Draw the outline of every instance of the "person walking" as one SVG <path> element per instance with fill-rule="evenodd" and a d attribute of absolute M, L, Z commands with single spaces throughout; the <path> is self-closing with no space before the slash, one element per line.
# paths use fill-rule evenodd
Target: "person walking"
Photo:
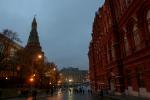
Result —
<path fill-rule="evenodd" d="M 100 92 L 101 99 L 103 99 L 103 94 L 104 96 L 103 92 L 103 88 Z"/>
<path fill-rule="evenodd" d="M 33 100 L 36 100 L 37 92 L 36 90 L 33 90 L 32 93 Z"/>

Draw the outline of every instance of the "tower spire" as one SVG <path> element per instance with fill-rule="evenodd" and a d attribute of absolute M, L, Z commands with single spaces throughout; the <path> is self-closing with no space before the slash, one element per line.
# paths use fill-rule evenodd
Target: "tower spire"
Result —
<path fill-rule="evenodd" d="M 37 24 L 36 19 L 36 15 L 35 15 L 32 22 L 32 29 L 38 30 L 37 29 Z"/>
<path fill-rule="evenodd" d="M 37 26 L 36 17 L 34 16 L 32 23 L 31 31 L 28 39 L 27 47 L 33 47 L 37 49 L 40 49 L 41 51 L 40 41 L 39 43 L 39 38 L 37 30 Z"/>

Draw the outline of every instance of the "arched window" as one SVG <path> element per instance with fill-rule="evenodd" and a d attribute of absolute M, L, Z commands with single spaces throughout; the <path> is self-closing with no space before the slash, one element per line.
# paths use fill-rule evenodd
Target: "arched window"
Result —
<path fill-rule="evenodd" d="M 112 42 L 111 49 L 112 55 L 112 59 L 115 60 L 115 53 L 114 44 Z"/>
<path fill-rule="evenodd" d="M 143 69 L 142 68 L 138 66 L 139 67 L 136 67 L 135 71 L 136 69 L 136 76 L 137 80 L 138 88 L 146 86 L 145 85 L 145 83 L 143 77 Z"/>
<path fill-rule="evenodd" d="M 133 36 L 136 49 L 140 49 L 140 45 L 141 41 L 139 33 L 139 30 L 137 24 L 134 24 L 133 29 Z"/>
<path fill-rule="evenodd" d="M 131 70 L 128 70 L 127 68 L 126 73 L 126 77 L 127 85 L 130 86 L 131 86 Z"/>
<path fill-rule="evenodd" d="M 14 48 L 11 48 L 10 51 L 10 56 L 14 56 L 16 51 Z"/>
<path fill-rule="evenodd" d="M 147 14 L 147 19 L 146 17 L 147 21 L 147 23 L 148 27 L 147 25 L 149 34 L 150 32 L 150 9 Z"/>
<path fill-rule="evenodd" d="M 128 55 L 130 51 L 129 44 L 126 34 L 125 33 L 124 39 L 125 47 L 126 55 Z"/>
<path fill-rule="evenodd" d="M 126 5 L 127 7 L 131 4 L 132 0 L 124 0 L 126 1 Z"/>
<path fill-rule="evenodd" d="M 108 64 L 110 61 L 110 54 L 109 50 L 110 52 L 109 43 L 107 46 L 107 54 Z"/>

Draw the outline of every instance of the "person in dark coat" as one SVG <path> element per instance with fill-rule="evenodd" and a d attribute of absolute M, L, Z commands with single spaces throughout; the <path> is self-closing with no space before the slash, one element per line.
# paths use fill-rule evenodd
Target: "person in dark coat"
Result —
<path fill-rule="evenodd" d="M 49 93 L 49 89 L 47 89 L 46 92 L 47 95 Z"/>
<path fill-rule="evenodd" d="M 54 92 L 53 88 L 51 88 L 50 92 L 51 96 L 52 96 Z"/>
<path fill-rule="evenodd" d="M 101 98 L 103 98 L 104 92 L 103 94 L 103 90 L 101 90 L 100 93 Z"/>
<path fill-rule="evenodd" d="M 33 100 L 36 100 L 37 92 L 36 90 L 33 90 L 32 93 Z"/>

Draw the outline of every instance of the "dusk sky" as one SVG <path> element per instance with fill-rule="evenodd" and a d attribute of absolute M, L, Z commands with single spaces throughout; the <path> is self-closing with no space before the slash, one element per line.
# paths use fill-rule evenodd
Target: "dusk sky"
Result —
<path fill-rule="evenodd" d="M 70 67 L 68 66 L 77 67 L 83 69 L 88 69 L 88 49 L 89 43 L 91 39 L 92 25 L 94 19 L 95 13 L 102 4 L 103 4 L 104 0 L 0 0 L 0 30 L 2 33 L 2 30 L 7 28 L 12 30 L 18 33 L 22 41 L 23 41 L 22 45 L 25 46 L 27 42 L 29 34 L 31 29 L 31 25 L 34 15 L 36 15 L 38 26 L 39 39 L 43 50 L 45 54 L 49 61 L 53 61 L 58 67 L 60 69 L 63 67 Z"/>

